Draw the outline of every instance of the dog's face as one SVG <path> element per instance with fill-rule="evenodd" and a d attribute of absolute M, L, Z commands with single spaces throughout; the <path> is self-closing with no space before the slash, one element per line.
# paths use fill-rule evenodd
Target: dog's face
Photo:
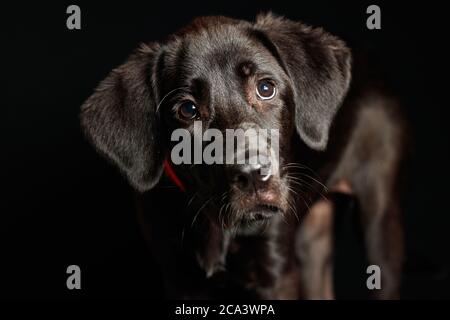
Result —
<path fill-rule="evenodd" d="M 350 52 L 341 41 L 320 30 L 270 15 L 258 17 L 256 24 L 220 17 L 199 18 L 163 43 L 144 45 L 124 64 L 110 74 L 82 107 L 82 125 L 87 135 L 98 149 L 119 166 L 134 187 L 141 191 L 150 190 L 160 179 L 164 157 L 170 157 L 176 144 L 171 133 L 178 129 L 186 129 L 193 137 L 196 131 L 195 126 L 201 123 L 201 134 L 213 129 L 225 137 L 227 130 L 253 130 L 258 133 L 267 133 L 268 143 L 254 152 L 249 145 L 229 149 L 224 144 L 225 157 L 237 158 L 239 153 L 258 156 L 257 160 L 243 163 L 203 163 L 183 164 L 173 167 L 190 189 L 225 210 L 227 224 L 270 217 L 288 209 L 290 180 L 286 175 L 286 164 L 296 160 L 291 158 L 290 142 L 293 135 L 298 133 L 305 143 L 313 149 L 323 150 L 326 146 L 330 124 L 347 89 L 350 78 Z M 203 141 L 200 153 L 209 145 Z M 218 218 L 222 210 L 218 210 Z"/>
<path fill-rule="evenodd" d="M 269 140 L 271 130 L 275 130 L 281 136 L 291 136 L 294 126 L 292 104 L 288 100 L 293 98 L 288 76 L 273 54 L 264 45 L 256 32 L 244 27 L 237 27 L 233 21 L 225 20 L 223 24 L 215 20 L 200 20 L 168 42 L 160 62 L 157 81 L 160 85 L 158 95 L 164 98 L 158 107 L 167 139 L 177 128 L 183 128 L 194 134 L 194 124 L 201 120 L 202 134 L 212 129 L 218 130 L 223 137 L 222 143 L 226 152 L 226 130 L 236 133 L 240 128 L 243 132 L 266 133 Z M 233 159 L 230 163 L 185 165 L 174 167 L 180 177 L 189 184 L 188 188 L 196 191 L 201 201 L 212 199 L 221 212 L 224 225 L 232 225 L 239 220 L 251 220 L 267 218 L 287 208 L 288 202 L 287 182 L 283 180 L 275 165 L 280 163 L 279 154 L 269 148 L 245 145 L 239 146 L 236 140 L 235 148 L 231 151 Z M 260 162 L 238 164 L 236 159 L 239 152 L 247 153 L 247 161 L 252 147 L 256 149 L 255 154 L 266 158 L 265 173 Z M 170 145 L 169 150 L 173 150 L 177 142 L 165 141 Z M 283 156 L 287 153 L 287 146 L 283 145 Z"/>

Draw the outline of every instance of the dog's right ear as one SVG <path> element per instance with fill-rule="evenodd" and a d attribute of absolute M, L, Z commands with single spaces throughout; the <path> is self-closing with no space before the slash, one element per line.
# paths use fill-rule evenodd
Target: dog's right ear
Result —
<path fill-rule="evenodd" d="M 160 47 L 157 43 L 149 45 L 143 45 L 131 55 L 125 63 L 112 71 L 98 86 L 95 91 L 81 107 L 81 125 L 85 134 L 99 152 L 116 164 L 125 175 L 133 187 L 142 192 L 151 189 L 161 178 L 164 150 L 161 150 L 156 109 L 156 93 L 155 66 L 158 59 Z"/>
<path fill-rule="evenodd" d="M 269 13 L 270 14 L 259 15 L 255 24 L 256 34 L 260 40 L 274 55 L 285 70 L 291 79 L 294 93 L 295 111 L 295 121 L 298 133 L 305 143 L 314 150 L 322 150 L 326 149 L 331 124 L 336 113 L 348 90 L 351 78 L 351 54 L 350 50 L 343 41 L 319 28 L 313 28 L 299 22 L 295 22 Z"/>

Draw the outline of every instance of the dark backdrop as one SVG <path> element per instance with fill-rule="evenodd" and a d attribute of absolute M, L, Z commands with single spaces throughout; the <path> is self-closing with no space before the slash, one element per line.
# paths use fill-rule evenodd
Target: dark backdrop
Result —
<path fill-rule="evenodd" d="M 199 15 L 221 14 L 252 20 L 257 12 L 270 10 L 288 17 L 323 27 L 346 40 L 351 47 L 364 49 L 372 54 L 390 84 L 402 99 L 411 124 L 414 143 L 405 214 L 408 259 L 402 292 L 403 298 L 425 298 L 448 297 L 449 269 L 450 212 L 448 204 L 449 152 L 448 108 L 447 37 L 445 10 L 438 2 L 373 2 L 382 8 L 382 30 L 370 31 L 365 27 L 367 3 L 328 1 L 227 1 L 201 2 L 147 1 L 143 4 L 126 1 L 115 4 L 108 2 L 96 5 L 79 3 L 82 13 L 82 29 L 74 32 L 66 28 L 66 8 L 70 3 L 1 5 L 2 96 L 1 103 L 1 172 L 2 200 L 0 204 L 0 297 L 57 298 L 106 297 L 161 297 L 161 283 L 141 236 L 133 209 L 133 194 L 124 179 L 85 142 L 80 131 L 78 120 L 79 107 L 111 69 L 124 61 L 129 53 L 141 42 L 160 40 Z M 82 291 L 66 290 L 66 266 L 77 263 L 82 269 Z"/>

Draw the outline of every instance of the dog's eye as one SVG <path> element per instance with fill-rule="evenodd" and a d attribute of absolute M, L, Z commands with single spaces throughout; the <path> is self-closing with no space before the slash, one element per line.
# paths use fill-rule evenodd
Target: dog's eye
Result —
<path fill-rule="evenodd" d="M 185 120 L 191 120 L 198 117 L 198 109 L 195 104 L 191 101 L 185 101 L 180 105 L 178 109 L 178 113 L 181 118 Z"/>
<path fill-rule="evenodd" d="M 276 92 L 276 90 L 275 86 L 271 81 L 267 80 L 262 80 L 257 83 L 256 92 L 259 98 L 263 99 L 261 100 L 266 100 L 271 99 L 275 96 Z"/>

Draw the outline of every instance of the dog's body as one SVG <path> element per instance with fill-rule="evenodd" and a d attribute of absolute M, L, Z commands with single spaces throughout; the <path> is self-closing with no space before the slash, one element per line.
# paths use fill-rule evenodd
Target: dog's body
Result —
<path fill-rule="evenodd" d="M 403 124 L 396 101 L 373 83 L 356 83 L 349 92 L 351 56 L 343 42 L 321 30 L 270 15 L 258 17 L 255 24 L 221 17 L 199 18 L 164 43 L 144 46 L 106 79 L 83 107 L 82 124 L 87 135 L 98 149 L 119 166 L 134 187 L 141 191 L 152 190 L 139 198 L 140 218 L 155 257 L 161 265 L 168 296 L 182 298 L 244 297 L 255 298 L 333 298 L 332 264 L 333 246 L 334 193 L 346 194 L 357 199 L 369 262 L 381 266 L 383 288 L 376 293 L 379 298 L 397 298 L 402 258 L 402 240 L 399 200 L 400 172 L 405 141 Z M 207 127 L 220 129 L 252 127 L 280 130 L 280 170 L 262 178 L 254 175 L 250 166 L 171 166 L 183 186 L 183 192 L 163 175 L 163 162 L 173 146 L 169 134 L 176 128 L 192 129 L 192 119 L 201 120 Z M 153 212 L 155 207 L 164 208 L 164 212 Z"/>

